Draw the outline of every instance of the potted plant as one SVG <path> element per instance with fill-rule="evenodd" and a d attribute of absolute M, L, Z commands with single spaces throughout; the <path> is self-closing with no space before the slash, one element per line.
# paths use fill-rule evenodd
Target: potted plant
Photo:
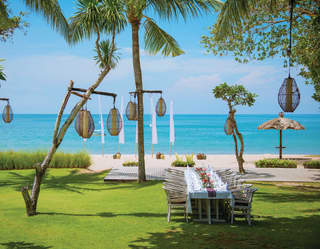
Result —
<path fill-rule="evenodd" d="M 164 154 L 159 152 L 157 152 L 156 155 L 156 159 L 165 159 Z"/>
<path fill-rule="evenodd" d="M 206 160 L 206 154 L 202 153 L 198 153 L 197 155 L 197 159 L 200 160 Z"/>
<path fill-rule="evenodd" d="M 122 153 L 118 152 L 117 153 L 113 155 L 113 159 L 120 159 L 121 158 L 121 154 Z"/>

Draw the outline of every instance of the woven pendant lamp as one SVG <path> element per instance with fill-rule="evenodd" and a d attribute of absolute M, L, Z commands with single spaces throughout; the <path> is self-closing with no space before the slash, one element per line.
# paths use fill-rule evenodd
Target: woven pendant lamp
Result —
<path fill-rule="evenodd" d="M 226 135 L 231 135 L 232 133 L 232 123 L 229 117 L 228 117 L 226 121 L 224 126 L 224 130 Z"/>
<path fill-rule="evenodd" d="M 123 122 L 120 115 L 119 111 L 117 108 L 113 107 L 110 111 L 108 115 L 107 122 L 107 127 L 108 131 L 111 136 L 117 136 L 120 132 L 122 128 L 122 122 Z"/>
<path fill-rule="evenodd" d="M 130 100 L 127 105 L 126 110 L 126 116 L 128 120 L 137 120 L 137 104 L 134 102 L 133 102 Z"/>
<path fill-rule="evenodd" d="M 80 110 L 76 118 L 75 123 L 75 128 L 79 136 L 86 139 L 91 137 L 95 129 L 94 121 L 93 120 L 90 111 L 82 109 L 83 110 Z"/>
<path fill-rule="evenodd" d="M 158 101 L 156 107 L 156 112 L 159 117 L 161 117 L 165 115 L 166 111 L 166 105 L 164 99 L 161 97 L 163 96 L 161 96 Z"/>
<path fill-rule="evenodd" d="M 6 123 L 10 123 L 13 119 L 13 114 L 12 109 L 9 103 L 4 107 L 3 111 L 2 116 L 4 122 Z"/>
<path fill-rule="evenodd" d="M 300 93 L 296 82 L 294 78 L 291 78 L 290 74 L 291 60 L 292 38 L 292 31 L 293 11 L 294 5 L 295 0 L 289 0 L 290 6 L 290 17 L 289 42 L 289 46 L 287 50 L 287 54 L 289 58 L 289 74 L 288 78 L 285 78 L 279 90 L 278 95 L 278 102 L 281 108 L 284 112 L 294 112 L 295 110 L 298 106 L 300 102 Z"/>
<path fill-rule="evenodd" d="M 280 88 L 278 95 L 278 102 L 280 106 L 284 112 L 294 112 L 300 102 L 300 93 L 296 82 L 294 78 L 289 77 L 285 79 L 284 80 Z"/>

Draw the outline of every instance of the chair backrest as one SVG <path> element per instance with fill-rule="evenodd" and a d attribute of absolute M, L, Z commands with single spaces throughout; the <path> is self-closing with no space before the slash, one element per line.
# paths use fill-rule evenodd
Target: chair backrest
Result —
<path fill-rule="evenodd" d="M 247 204 L 247 207 L 250 208 L 252 203 L 254 193 L 257 191 L 257 188 L 246 187 L 240 192 L 237 193 L 239 194 L 234 194 L 235 201 L 236 203 Z"/>

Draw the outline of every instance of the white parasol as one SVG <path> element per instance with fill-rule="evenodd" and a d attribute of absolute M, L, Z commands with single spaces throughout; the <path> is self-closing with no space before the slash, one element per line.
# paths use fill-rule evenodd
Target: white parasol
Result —
<path fill-rule="evenodd" d="M 158 144 L 157 130 L 156 121 L 156 115 L 155 108 L 153 102 L 153 98 L 151 94 L 150 97 L 150 103 L 152 118 L 152 158 L 153 156 L 153 146 L 154 144 Z"/>
<path fill-rule="evenodd" d="M 124 132 L 124 122 L 123 118 L 124 104 L 124 99 L 122 95 L 121 99 L 120 114 L 120 115 L 122 122 L 122 126 L 121 130 L 119 134 L 119 154 L 120 152 L 120 144 L 124 144 L 125 143 Z"/>

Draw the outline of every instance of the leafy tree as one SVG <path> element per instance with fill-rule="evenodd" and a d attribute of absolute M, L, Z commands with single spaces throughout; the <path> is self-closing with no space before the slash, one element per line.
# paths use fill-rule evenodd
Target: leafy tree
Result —
<path fill-rule="evenodd" d="M 289 0 L 226 0 L 226 1 L 220 13 L 216 24 L 211 27 L 211 36 L 203 36 L 202 42 L 209 51 L 216 55 L 232 54 L 238 62 L 245 63 L 251 60 L 263 60 L 277 56 L 284 57 L 284 66 L 288 67 L 287 49 L 289 45 Z M 305 78 L 305 83 L 314 85 L 315 91 L 313 98 L 320 102 L 320 0 L 294 0 L 294 7 L 292 37 L 291 64 L 299 67 L 299 75 Z"/>
<path fill-rule="evenodd" d="M 177 56 L 183 54 L 183 52 L 175 39 L 158 26 L 156 22 L 149 14 L 154 14 L 161 19 L 168 20 L 181 16 L 185 19 L 190 16 L 196 17 L 203 13 L 208 13 L 213 10 L 217 10 L 223 3 L 218 0 L 141 0 L 113 0 L 105 1 L 106 4 L 110 4 L 115 1 L 122 5 L 123 10 L 126 16 L 127 23 L 130 24 L 132 36 L 132 53 L 135 84 L 137 94 L 138 104 L 138 149 L 139 167 L 138 182 L 142 182 L 146 180 L 145 170 L 144 149 L 144 130 L 143 123 L 144 117 L 143 94 L 143 89 L 142 72 L 140 62 L 140 44 L 139 35 L 140 27 L 143 26 L 144 30 L 144 41 L 145 49 L 151 54 L 156 54 L 161 51 L 162 55 L 167 56 Z"/>
<path fill-rule="evenodd" d="M 52 145 L 48 153 L 42 163 L 34 167 L 36 171 L 32 188 L 31 195 L 29 194 L 28 187 L 22 187 L 22 194 L 25 201 L 27 214 L 29 216 L 36 215 L 38 198 L 39 198 L 41 182 L 50 163 L 54 154 L 62 142 L 67 130 L 72 123 L 79 111 L 85 104 L 94 90 L 99 86 L 111 69 L 115 67 L 119 58 L 116 54 L 115 40 L 116 32 L 122 29 L 124 17 L 119 12 L 118 6 L 116 1 L 106 6 L 101 5 L 107 0 L 102 1 L 94 0 L 78 0 L 78 10 L 75 15 L 71 18 L 70 30 L 69 35 L 67 35 L 68 42 L 74 43 L 96 35 L 95 48 L 97 55 L 94 59 L 96 60 L 101 70 L 96 81 L 93 82 L 81 99 L 74 107 L 67 119 L 62 126 L 60 125 L 62 116 L 71 94 L 71 89 L 73 86 L 73 82 L 71 81 L 67 92 L 63 101 L 57 117 L 53 135 Z M 111 41 L 100 41 L 101 33 L 111 34 L 112 38 Z M 59 25 L 55 27 L 60 27 Z"/>
<path fill-rule="evenodd" d="M 0 0 L 0 41 L 4 42 L 6 41 L 13 36 L 14 31 L 17 29 L 23 29 L 28 26 L 28 23 L 24 22 L 22 19 L 25 14 L 26 13 L 20 12 L 19 13 L 19 14 L 15 16 L 11 16 L 11 11 L 8 7 L 7 0 Z"/>
<path fill-rule="evenodd" d="M 6 76 L 4 72 L 3 71 L 3 67 L 4 66 L 0 65 L 0 80 L 6 81 L 4 80 L 6 80 Z M 0 59 L 0 62 L 5 61 L 2 59 Z"/>
<path fill-rule="evenodd" d="M 229 86 L 226 82 L 215 87 L 213 90 L 214 98 L 221 99 L 227 102 L 229 110 L 229 116 L 227 122 L 229 122 L 231 133 L 233 137 L 235 144 L 235 153 L 239 168 L 239 173 L 245 173 L 243 165 L 244 161 L 243 157 L 244 147 L 243 135 L 239 132 L 235 118 L 235 114 L 236 110 L 234 107 L 237 105 L 244 105 L 242 106 L 248 105 L 249 107 L 253 105 L 257 96 L 256 94 L 248 92 L 242 85 L 237 85 Z M 238 142 L 238 138 L 240 141 L 240 147 L 239 149 Z"/>

